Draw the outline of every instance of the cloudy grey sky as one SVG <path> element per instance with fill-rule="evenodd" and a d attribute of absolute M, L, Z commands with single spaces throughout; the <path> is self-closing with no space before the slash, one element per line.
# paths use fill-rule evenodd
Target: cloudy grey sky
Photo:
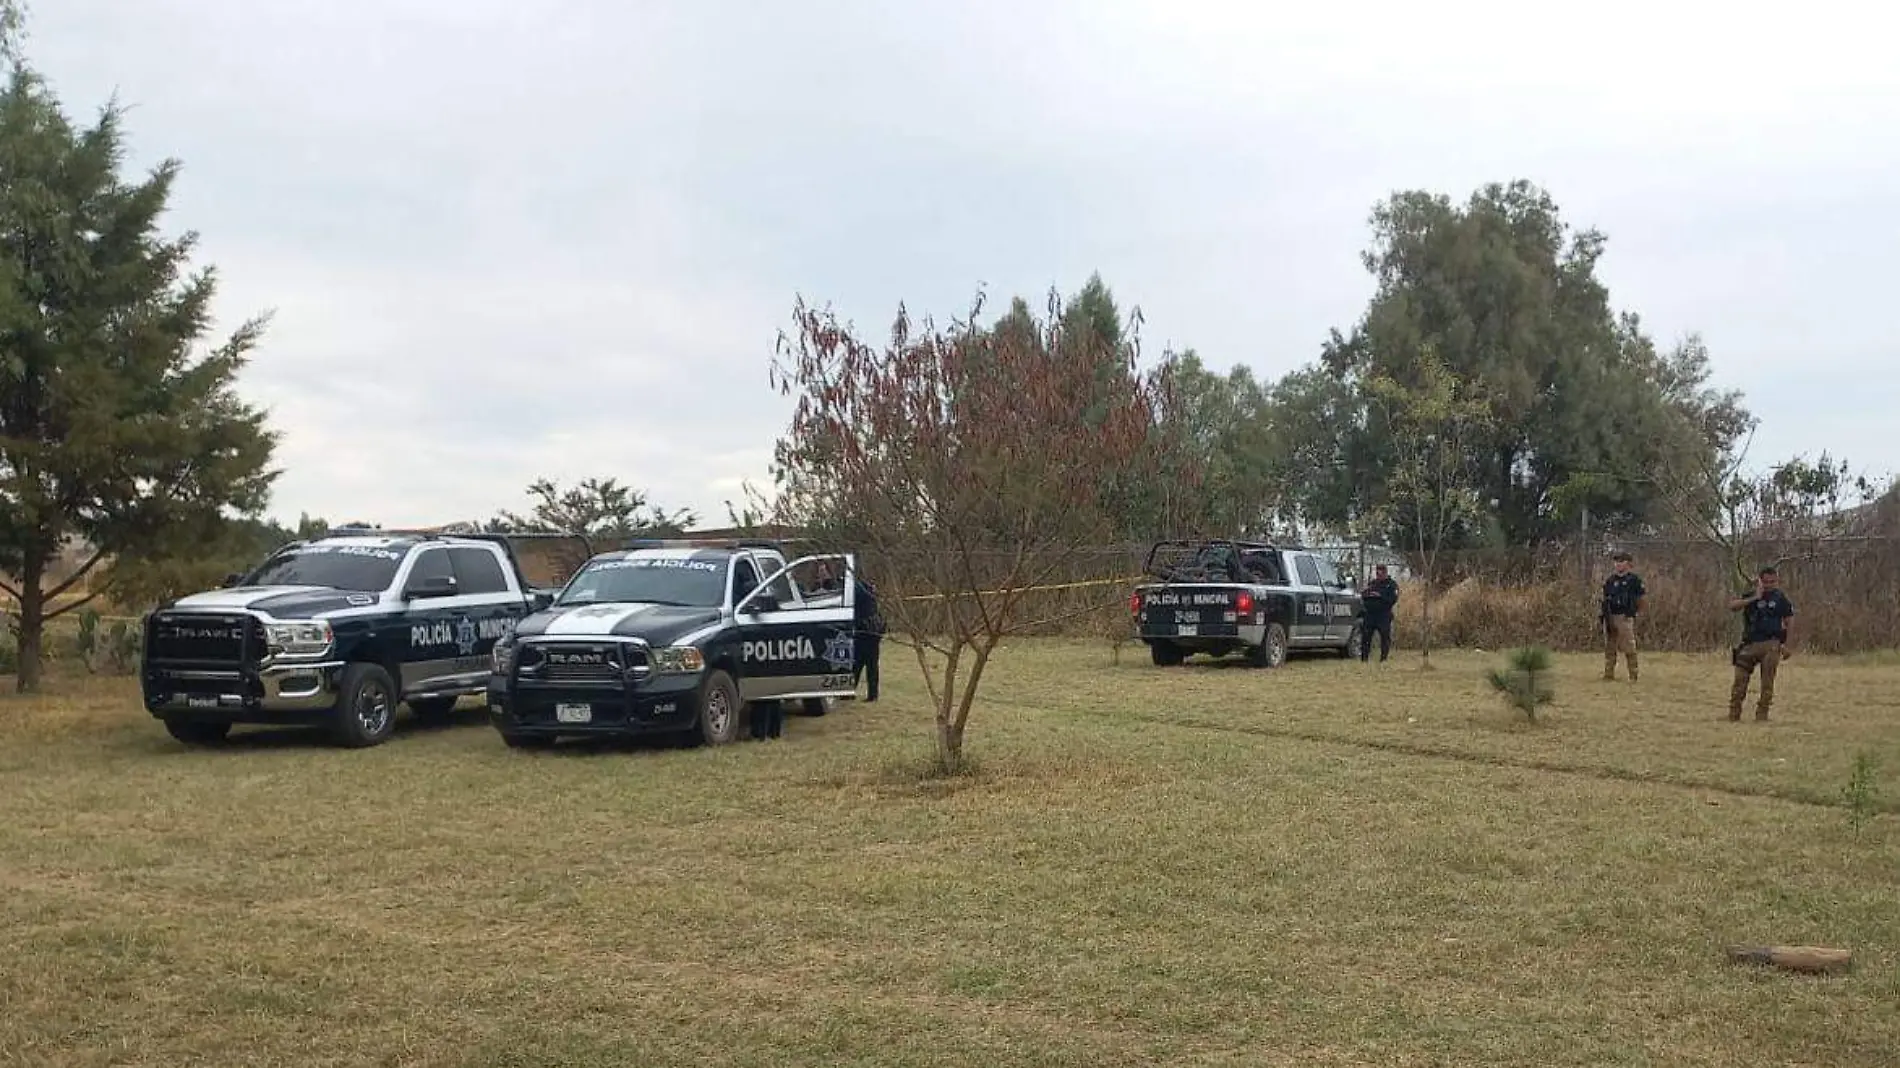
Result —
<path fill-rule="evenodd" d="M 1806 3 L 1760 19 L 1734 4 L 1366 3 L 1280 5 L 1155 0 L 31 0 L 27 53 L 80 118 L 119 94 L 138 167 L 172 155 L 185 163 L 169 225 L 202 233 L 202 260 L 220 268 L 222 325 L 276 309 L 245 386 L 283 432 L 275 513 L 405 524 L 477 518 L 520 506 L 529 480 L 613 475 L 718 522 L 746 479 L 765 485 L 771 447 L 790 410 L 766 382 L 772 345 L 798 294 L 833 303 L 875 335 L 899 303 L 949 316 L 982 284 L 996 297 L 1075 289 L 1094 269 L 1145 315 L 1148 346 L 1195 346 L 1208 361 L 1277 376 L 1313 358 L 1329 327 L 1350 325 L 1370 290 L 1358 260 L 1372 203 L 1399 187 L 1463 195 L 1482 182 L 1525 177 L 1547 186 L 1573 222 L 1609 232 L 1605 274 L 1619 306 L 1639 311 L 1663 344 L 1696 329 L 1710 342 L 1723 384 L 1743 388 L 1765 423 L 1756 445 L 1762 459 L 1828 448 L 1878 470 L 1900 470 L 1890 254 L 1900 246 L 1900 68 L 1869 4 Z"/>

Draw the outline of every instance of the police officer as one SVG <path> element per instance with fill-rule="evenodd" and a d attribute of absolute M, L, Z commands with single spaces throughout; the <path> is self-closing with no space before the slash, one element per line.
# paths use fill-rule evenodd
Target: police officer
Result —
<path fill-rule="evenodd" d="M 1601 615 L 1605 631 L 1605 657 L 1604 680 L 1614 680 L 1618 654 L 1626 656 L 1629 679 L 1637 682 L 1639 672 L 1634 626 L 1635 619 L 1643 607 L 1646 595 L 1646 588 L 1641 578 L 1632 569 L 1632 557 L 1627 551 L 1613 553 L 1613 572 L 1602 586 Z"/>
<path fill-rule="evenodd" d="M 1399 589 L 1395 581 L 1389 577 L 1387 565 L 1378 563 L 1375 567 L 1375 577 L 1361 592 L 1363 607 L 1360 658 L 1362 662 L 1369 662 L 1373 634 L 1380 638 L 1380 662 L 1387 660 L 1392 642 L 1393 611 L 1399 596 Z"/>
<path fill-rule="evenodd" d="M 766 700 L 751 704 L 750 723 L 751 736 L 754 740 L 777 739 L 781 737 L 785 717 L 784 702 L 777 700 Z"/>
<path fill-rule="evenodd" d="M 1761 684 L 1755 716 L 1758 722 L 1767 722 L 1773 699 L 1775 678 L 1779 663 L 1793 654 L 1788 642 L 1790 619 L 1796 614 L 1792 602 L 1779 587 L 1778 573 L 1773 566 L 1760 569 L 1753 595 L 1745 594 L 1729 601 L 1729 610 L 1743 612 L 1743 632 L 1741 642 L 1733 651 L 1734 677 L 1726 719 L 1739 722 L 1753 672 L 1760 667 Z"/>
<path fill-rule="evenodd" d="M 882 637 L 885 632 L 885 622 L 880 613 L 874 585 L 854 574 L 855 665 L 853 681 L 854 691 L 861 677 L 868 681 L 866 704 L 878 701 L 879 677 L 879 659 Z"/>

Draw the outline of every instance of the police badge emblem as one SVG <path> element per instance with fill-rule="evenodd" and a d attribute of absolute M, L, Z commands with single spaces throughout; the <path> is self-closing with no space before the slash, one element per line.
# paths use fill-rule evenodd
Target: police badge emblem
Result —
<path fill-rule="evenodd" d="M 823 657 L 828 666 L 836 671 L 851 670 L 855 665 L 855 649 L 853 640 L 849 634 L 839 632 L 828 641 L 823 652 Z"/>

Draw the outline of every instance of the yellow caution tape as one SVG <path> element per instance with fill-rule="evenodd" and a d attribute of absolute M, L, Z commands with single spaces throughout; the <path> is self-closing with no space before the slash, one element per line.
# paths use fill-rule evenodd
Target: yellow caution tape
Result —
<path fill-rule="evenodd" d="M 970 593 L 919 595 L 898 598 L 903 601 L 941 600 L 953 596 L 997 596 L 1009 593 L 1041 592 L 1068 589 L 1073 589 L 1125 584 L 1139 580 L 1142 576 L 1132 576 L 1009 589 L 974 591 Z"/>

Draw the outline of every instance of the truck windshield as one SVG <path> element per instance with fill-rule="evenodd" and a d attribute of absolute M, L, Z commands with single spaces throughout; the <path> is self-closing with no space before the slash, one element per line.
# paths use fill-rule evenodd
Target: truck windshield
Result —
<path fill-rule="evenodd" d="M 725 587 L 725 565 L 724 561 L 636 557 L 592 562 L 582 568 L 563 590 L 555 603 L 562 606 L 608 602 L 661 604 L 678 606 L 717 607 L 723 602 Z"/>
<path fill-rule="evenodd" d="M 313 586 L 363 592 L 382 592 L 390 587 L 404 555 L 403 551 L 369 546 L 336 545 L 303 546 L 273 557 L 246 577 L 245 584 L 254 586 L 285 585 Z"/>

